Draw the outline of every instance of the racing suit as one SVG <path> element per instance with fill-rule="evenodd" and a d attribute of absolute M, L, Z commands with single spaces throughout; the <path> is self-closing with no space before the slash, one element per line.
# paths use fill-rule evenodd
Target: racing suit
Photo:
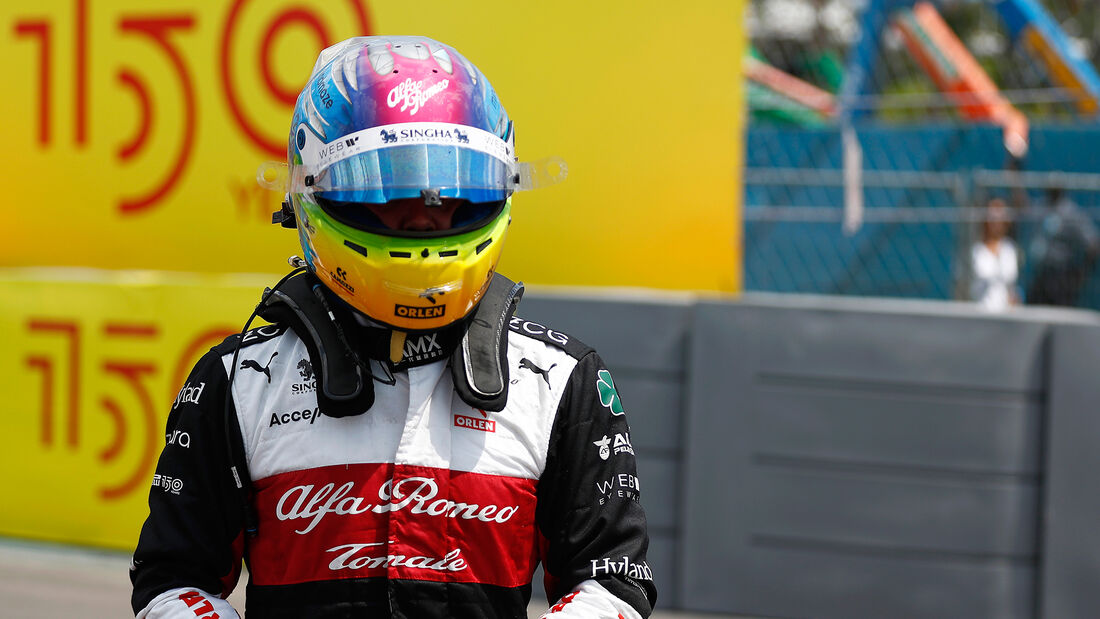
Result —
<path fill-rule="evenodd" d="M 364 414 L 337 418 L 320 413 L 312 365 L 305 344 L 292 330 L 275 324 L 250 330 L 242 340 L 229 400 L 226 396 L 238 335 L 213 348 L 196 365 L 169 411 L 165 446 L 158 463 L 149 498 L 150 513 L 140 535 L 131 570 L 133 610 L 140 619 L 234 617 L 236 612 L 225 600 L 237 582 L 243 558 L 248 564 L 247 609 L 252 617 L 525 617 L 534 569 L 542 561 L 551 617 L 627 618 L 648 617 L 657 594 L 646 558 L 648 539 L 629 431 L 612 377 L 595 351 L 568 335 L 514 316 L 507 333 L 508 399 L 501 413 L 474 409 L 457 396 L 446 357 L 458 340 L 447 332 L 409 334 L 401 363 L 390 364 L 373 328 L 345 324 L 353 345 L 368 352 L 376 378 L 374 404 Z M 230 471 L 233 449 L 247 462 L 252 484 L 248 499 L 259 520 L 256 535 L 246 534 L 246 505 Z"/>

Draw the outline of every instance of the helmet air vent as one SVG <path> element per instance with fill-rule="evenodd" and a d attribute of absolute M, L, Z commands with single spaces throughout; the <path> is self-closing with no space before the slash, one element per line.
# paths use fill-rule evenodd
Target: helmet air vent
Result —
<path fill-rule="evenodd" d="M 358 52 L 346 54 L 342 62 L 343 76 L 345 82 L 348 89 L 352 91 L 358 91 L 357 60 L 359 56 Z"/>
<path fill-rule="evenodd" d="M 366 257 L 368 253 L 367 249 L 364 247 L 348 240 L 344 240 L 344 245 Z"/>
<path fill-rule="evenodd" d="M 394 60 L 392 54 L 387 48 L 380 46 L 370 46 L 368 49 L 368 59 L 374 72 L 379 75 L 389 74 L 394 68 Z"/>
<path fill-rule="evenodd" d="M 433 50 L 432 55 L 441 68 L 448 74 L 453 74 L 453 64 L 449 55 L 442 47 Z"/>
<path fill-rule="evenodd" d="M 347 91 L 345 81 L 342 76 L 342 68 L 344 63 L 340 62 L 334 62 L 330 71 L 330 78 L 342 98 L 349 103 L 351 103 L 351 99 Z"/>

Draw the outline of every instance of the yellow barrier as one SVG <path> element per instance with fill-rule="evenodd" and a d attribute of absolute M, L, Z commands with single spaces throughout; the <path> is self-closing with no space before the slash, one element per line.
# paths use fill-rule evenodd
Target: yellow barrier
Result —
<path fill-rule="evenodd" d="M 0 534 L 128 548 L 135 542 L 168 409 L 191 364 L 204 350 L 238 327 L 275 275 L 250 278 L 211 275 L 231 272 L 286 273 L 286 257 L 298 252 L 295 233 L 268 224 L 281 198 L 256 186 L 254 172 L 264 160 L 283 159 L 292 101 L 321 46 L 363 33 L 423 34 L 453 44 L 489 75 L 517 126 L 519 156 L 527 160 L 557 154 L 569 162 L 570 177 L 561 185 L 517 197 L 501 272 L 533 284 L 615 286 L 734 291 L 740 289 L 739 186 L 742 116 L 740 81 L 743 0 L 702 0 L 674 5 L 633 0 L 536 2 L 424 0 L 416 3 L 312 0 L 227 0 L 220 2 L 117 0 L 41 0 L 34 3 L 0 2 L 0 56 L 8 60 L 0 77 L 5 94 L 0 100 L 0 172 L 7 199 L 0 238 L 0 329 L 0 380 L 7 402 L 0 426 L 0 482 L 8 497 L 0 511 Z M 81 277 L 12 268 L 66 266 L 209 273 L 203 274 L 86 271 Z"/>
<path fill-rule="evenodd" d="M 519 155 L 528 160 L 556 154 L 568 160 L 570 175 L 563 185 L 516 197 L 513 226 L 500 271 L 535 284 L 625 286 L 733 291 L 740 287 L 739 181 L 742 117 L 740 74 L 743 0 L 696 0 L 686 3 L 567 0 L 548 2 L 422 0 L 414 3 L 355 0 L 227 0 L 219 2 L 120 0 L 42 0 L 33 3 L 5 2 L 0 7 L 0 57 L 6 58 L 0 101 L 0 165 L 7 202 L 0 237 L 0 266 L 71 266 L 213 272 L 283 272 L 297 236 L 268 224 L 282 197 L 257 187 L 254 171 L 265 160 L 284 159 L 292 103 L 321 46 L 360 33 L 425 34 L 452 44 L 484 69 L 516 122 Z"/>
<path fill-rule="evenodd" d="M 239 330 L 270 278 L 202 276 L 168 278 L 152 273 L 89 271 L 79 275 L 0 271 L 0 336 L 6 354 L 0 356 L 0 374 L 5 393 L 4 415 L 0 415 L 0 484 L 6 497 L 0 510 L 0 534 L 91 544 L 127 549 L 132 547 L 147 511 L 146 501 L 156 459 L 165 442 L 164 431 L 167 414 L 194 361 L 228 334 Z"/>

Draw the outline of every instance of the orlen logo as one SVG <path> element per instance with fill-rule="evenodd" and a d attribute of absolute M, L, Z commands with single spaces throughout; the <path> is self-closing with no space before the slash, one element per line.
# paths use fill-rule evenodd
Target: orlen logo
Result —
<path fill-rule="evenodd" d="M 395 304 L 395 315 L 399 317 L 414 319 L 425 319 L 440 318 L 444 316 L 446 308 L 446 304 L 442 305 L 429 307 L 420 307 Z"/>
<path fill-rule="evenodd" d="M 205 386 L 205 382 L 200 382 L 198 386 L 194 387 L 188 382 L 179 392 L 173 404 L 173 409 L 177 408 L 180 404 L 189 403 L 198 404 L 203 390 Z"/>
<path fill-rule="evenodd" d="M 454 426 L 459 427 L 472 429 L 486 432 L 495 433 L 495 421 L 488 419 L 488 413 L 480 409 L 476 409 L 485 419 L 458 414 L 454 414 Z"/>

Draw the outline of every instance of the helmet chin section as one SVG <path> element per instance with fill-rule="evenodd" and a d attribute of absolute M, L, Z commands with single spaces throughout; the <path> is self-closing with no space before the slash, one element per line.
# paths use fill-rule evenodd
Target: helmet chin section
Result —
<path fill-rule="evenodd" d="M 390 237 L 357 230 L 317 213 L 309 214 L 316 232 L 303 234 L 308 241 L 312 269 L 324 284 L 350 305 L 372 320 L 400 330 L 413 331 L 438 329 L 463 319 L 475 308 L 488 286 L 501 254 L 510 219 L 510 204 L 486 227 L 455 236 L 427 239 Z M 321 210 L 303 203 L 302 208 Z"/>

